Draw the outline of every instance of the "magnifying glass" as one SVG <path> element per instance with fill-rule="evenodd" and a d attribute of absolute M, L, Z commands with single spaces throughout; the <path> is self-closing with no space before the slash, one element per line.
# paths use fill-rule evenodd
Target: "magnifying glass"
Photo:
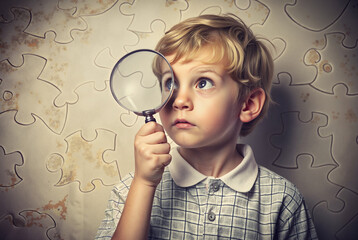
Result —
<path fill-rule="evenodd" d="M 160 53 L 156 51 L 148 49 L 140 49 L 129 53 L 122 57 L 116 64 L 111 72 L 110 81 L 110 88 L 113 96 L 120 106 L 140 116 L 145 116 L 145 123 L 152 121 L 156 121 L 153 115 L 161 110 L 169 100 L 173 92 L 174 86 L 174 75 L 170 64 L 166 58 Z"/>

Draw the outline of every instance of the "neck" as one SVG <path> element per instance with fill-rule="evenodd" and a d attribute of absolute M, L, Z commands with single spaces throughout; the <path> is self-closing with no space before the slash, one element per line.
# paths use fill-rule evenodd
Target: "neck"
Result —
<path fill-rule="evenodd" d="M 236 150 L 236 141 L 235 143 L 223 146 L 218 147 L 196 148 L 184 148 L 180 147 L 179 150 L 180 153 L 186 161 L 190 164 L 198 171 L 203 174 L 207 176 L 211 176 L 217 178 L 222 176 L 234 169 L 234 168 L 240 164 L 243 158 Z"/>

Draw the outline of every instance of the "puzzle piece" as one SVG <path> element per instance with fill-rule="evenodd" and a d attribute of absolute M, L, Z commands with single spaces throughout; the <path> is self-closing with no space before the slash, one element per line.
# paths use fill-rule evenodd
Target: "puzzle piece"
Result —
<path fill-rule="evenodd" d="M 330 211 L 325 201 L 317 205 L 314 209 L 314 221 L 319 224 L 316 225 L 316 229 L 318 233 L 318 237 L 321 239 L 331 239 L 336 238 L 337 240 L 337 235 L 339 235 L 341 230 L 345 228 L 345 226 L 351 224 L 352 219 L 357 216 L 358 212 L 358 204 L 357 206 L 358 199 L 358 195 L 347 189 L 343 188 L 336 196 L 341 199 L 345 202 L 344 208 L 340 211 Z M 349 234 L 349 238 L 341 238 L 344 239 L 355 239 L 356 237 Z M 343 234 L 343 232 L 340 233 Z"/>
<path fill-rule="evenodd" d="M 251 0 L 235 0 L 235 3 L 238 8 L 243 10 L 247 10 L 250 6 L 251 2 Z"/>
<path fill-rule="evenodd" d="M 216 0 L 214 1 L 205 1 L 205 5 L 201 1 L 190 2 L 190 8 L 182 11 L 183 15 L 183 19 L 203 14 L 218 14 L 230 12 L 231 13 L 237 14 L 243 19 L 252 24 L 256 23 L 262 24 L 268 13 L 268 9 L 262 4 L 256 1 L 239 1 L 233 2 L 223 1 L 221 2 Z M 156 45 L 159 40 L 164 34 L 164 33 L 169 27 L 165 21 L 153 20 L 150 24 L 150 31 L 139 28 L 137 29 L 133 29 L 139 38 L 139 43 L 134 46 L 125 47 L 128 51 L 132 51 L 137 49 L 146 48 L 153 49 Z M 285 42 L 279 39 L 274 39 L 273 42 L 276 51 L 272 51 L 275 59 L 283 52 Z M 268 43 L 267 46 L 271 48 L 272 43 Z M 236 5 L 239 5 L 240 4 L 241 8 L 237 8 Z M 203 6 L 207 7 L 208 4 L 210 7 L 204 9 Z"/>
<path fill-rule="evenodd" d="M 110 48 L 114 57 L 118 59 L 125 54 L 123 46 L 137 42 L 138 38 L 134 33 L 126 29 L 130 22 L 130 18 L 119 14 L 118 4 L 106 12 L 98 16 L 86 16 L 84 17 L 88 25 L 87 31 L 83 32 L 75 31 L 73 34 L 77 41 L 66 44 L 61 44 L 54 42 L 56 35 L 52 32 L 47 32 L 44 39 L 33 37 L 21 31 L 10 31 L 10 29 L 22 29 L 23 25 L 29 22 L 24 20 L 27 16 L 25 11 L 19 13 L 17 19 L 8 24 L 2 23 L 3 28 L 0 32 L 12 32 L 13 34 L 6 36 L 5 40 L 1 40 L 4 46 L 13 46 L 16 51 L 9 50 L 5 50 L 2 59 L 8 59 L 13 65 L 21 65 L 23 61 L 22 56 L 23 53 L 30 52 L 35 55 L 41 56 L 47 61 L 46 65 L 41 74 L 41 79 L 54 85 L 60 90 L 60 94 L 55 100 L 55 106 L 63 106 L 67 103 L 73 103 L 77 101 L 74 89 L 85 82 L 90 81 L 96 82 L 97 90 L 105 87 L 104 81 L 109 79 L 110 70 L 96 67 L 93 63 L 97 55 L 105 48 Z M 112 38 L 105 38 L 101 37 L 108 33 L 108 29 L 115 29 L 111 32 Z M 106 22 L 108 28 L 103 28 L 98 22 Z M 20 47 L 16 44 L 12 44 L 13 39 L 18 39 Z M 116 61 L 113 60 L 111 69 Z"/>
<path fill-rule="evenodd" d="M 124 3 L 120 6 L 120 10 L 122 14 L 132 16 L 132 21 L 127 29 L 130 30 L 140 32 L 150 32 L 151 28 L 151 23 L 157 20 L 164 22 L 166 26 L 166 30 L 168 30 L 175 24 L 180 21 L 181 17 L 181 12 L 187 8 L 187 2 L 183 0 L 163 0 L 151 1 L 137 0 L 133 0 L 132 3 Z M 158 12 L 160 12 L 160 18 L 158 18 Z"/>
<path fill-rule="evenodd" d="M 142 117 L 139 121 L 137 115 L 122 108 L 114 99 L 111 93 L 108 81 L 106 89 L 100 91 L 96 90 L 94 83 L 90 82 L 82 85 L 77 89 L 75 91 L 78 96 L 79 100 L 74 104 L 69 105 L 68 120 L 70 122 L 64 131 L 64 134 L 70 134 L 79 129 L 81 130 L 82 136 L 86 139 L 94 139 L 96 136 L 96 128 L 109 129 L 116 134 L 116 146 L 114 152 L 106 152 L 106 156 L 112 161 L 117 160 L 121 173 L 126 174 L 131 170 L 134 165 L 134 157 L 132 148 L 128 148 L 128 144 L 134 142 L 134 133 L 144 124 L 144 120 Z M 90 119 L 92 120 L 83 122 L 82 119 Z"/>
<path fill-rule="evenodd" d="M 197 1 L 190 1 L 189 6 L 186 10 L 182 12 L 182 20 L 187 18 L 196 16 L 204 14 L 218 14 L 231 13 L 235 15 L 240 17 L 248 26 L 255 24 L 262 24 L 268 16 L 269 10 L 264 4 L 258 1 L 242 1 L 210 0 L 201 0 Z"/>
<path fill-rule="evenodd" d="M 285 6 L 285 10 L 289 17 L 298 25 L 309 30 L 318 32 L 322 31 L 332 25 L 340 18 L 347 8 L 350 1 L 348 0 L 340 0 L 330 1 L 328 5 L 326 0 L 311 1 L 307 0 L 297 0 L 292 4 L 288 4 Z M 321 14 L 317 14 L 318 11 Z"/>
<path fill-rule="evenodd" d="M 24 210 L 19 215 L 24 219 L 24 225 L 19 226 L 14 224 L 14 218 L 10 215 L 0 218 L 0 238 L 4 240 L 9 239 L 51 239 L 47 235 L 48 231 L 56 226 L 55 222 L 53 220 L 49 215 L 34 211 Z"/>
<path fill-rule="evenodd" d="M 39 76 L 43 69 L 46 63 L 44 59 L 40 57 L 32 55 L 24 55 L 24 63 L 22 66 L 15 68 L 10 65 L 7 61 L 0 62 L 0 67 L 2 70 L 0 74 L 0 78 L 2 79 L 0 86 L 0 93 L 2 97 L 0 99 L 0 113 L 12 110 L 18 111 L 14 120 L 22 124 L 32 124 L 35 120 L 34 115 L 41 117 L 49 128 L 56 133 L 60 133 L 64 126 L 66 120 L 67 108 L 66 107 L 59 108 L 53 105 L 53 101 L 60 92 L 55 87 L 39 79 Z"/>
<path fill-rule="evenodd" d="M 38 0 L 34 1 L 28 0 L 29 1 L 15 0 L 3 0 L 2 4 L 8 5 L 14 8 L 18 7 L 29 10 L 31 13 L 31 20 L 30 24 L 26 28 L 25 32 L 44 39 L 46 32 L 52 31 L 56 33 L 55 41 L 62 43 L 67 43 L 73 41 L 72 31 L 82 31 L 86 29 L 86 25 L 84 21 L 79 17 L 75 17 L 72 15 L 73 11 L 69 10 L 60 9 L 57 7 L 58 1 Z M 3 3 L 7 1 L 11 3 Z"/>
<path fill-rule="evenodd" d="M 325 201 L 331 210 L 338 211 L 342 210 L 344 206 L 344 202 L 340 199 L 336 197 L 337 193 L 341 190 L 341 186 L 338 185 L 328 180 L 327 176 L 331 170 L 335 168 L 335 166 L 327 165 L 318 167 L 314 167 L 313 164 L 317 157 L 314 158 L 312 155 L 306 154 L 302 154 L 297 157 L 297 169 L 287 169 L 275 166 L 271 166 L 270 168 L 282 176 L 288 179 L 294 183 L 300 190 L 304 197 L 311 211 L 313 211 L 313 208 L 318 204 Z M 311 186 L 308 189 L 307 186 Z"/>
<path fill-rule="evenodd" d="M 93 81 L 80 86 L 75 91 L 78 96 L 79 100 L 76 104 L 71 104 L 69 107 L 69 114 L 68 118 L 71 123 L 66 130 L 66 132 L 72 131 L 72 129 L 81 129 L 83 136 L 88 139 L 93 139 L 96 135 L 96 128 L 108 129 L 112 129 L 116 132 L 122 132 L 129 127 L 133 127 L 137 122 L 138 117 L 135 114 L 124 109 L 116 102 L 110 90 L 108 81 L 105 89 L 100 91 L 96 90 Z M 92 119 L 92 121 L 88 121 L 84 123 L 81 118 Z"/>
<path fill-rule="evenodd" d="M 348 86 L 348 94 L 358 94 L 358 85 L 356 80 L 358 76 L 358 69 L 356 69 L 358 58 L 358 47 L 348 48 L 343 47 L 343 40 L 345 36 L 342 34 L 326 34 L 326 44 L 324 48 L 320 50 L 314 49 L 309 50 L 305 55 L 304 61 L 306 65 L 315 66 L 317 73 L 314 81 L 312 84 L 315 88 L 328 93 L 333 93 L 333 87 L 339 83 L 343 83 Z"/>
<path fill-rule="evenodd" d="M 9 189 L 7 188 L 12 188 L 23 180 L 17 173 L 17 167 L 21 166 L 25 163 L 24 162 L 23 158 L 20 152 L 5 153 L 4 147 L 0 146 L 0 191 L 6 191 Z"/>
<path fill-rule="evenodd" d="M 150 26 L 151 32 L 134 32 L 138 35 L 139 40 L 138 44 L 134 46 L 125 46 L 125 48 L 128 52 L 133 51 L 139 49 L 154 49 L 156 45 L 162 36 L 164 36 L 166 26 L 164 22 L 160 21 L 153 21 Z"/>
<path fill-rule="evenodd" d="M 29 51 L 33 48 L 37 48 L 37 39 L 30 35 L 24 32 L 25 28 L 27 27 L 30 22 L 30 13 L 28 10 L 15 8 L 10 11 L 13 13 L 14 18 L 10 21 L 6 22 L 0 22 L 0 61 L 8 59 L 12 65 L 19 66 L 23 64 L 23 59 L 22 54 Z"/>
<path fill-rule="evenodd" d="M 327 124 L 327 116 L 321 113 L 313 112 L 311 118 L 307 121 L 301 121 L 299 112 L 287 112 L 282 114 L 282 119 L 283 129 L 281 133 L 272 135 L 271 140 L 272 144 L 282 150 L 274 162 L 274 165 L 286 168 L 297 168 L 296 156 L 303 154 L 309 154 L 315 156 L 312 167 L 316 167 L 326 165 L 336 165 L 330 153 L 331 139 L 330 137 L 324 138 L 320 136 L 318 131 L 321 127 L 325 127 Z M 326 152 L 322 150 L 326 148 Z"/>
<path fill-rule="evenodd" d="M 313 32 L 303 28 L 291 19 L 284 10 L 286 5 L 292 3 L 296 3 L 296 1 L 291 0 L 290 2 L 283 0 L 269 0 L 271 1 L 265 1 L 266 8 L 270 9 L 270 13 L 263 24 L 254 24 L 251 28 L 256 35 L 263 36 L 272 42 L 279 39 L 282 46 L 282 41 L 284 41 L 284 51 L 275 61 L 275 68 L 274 77 L 281 72 L 287 72 L 291 74 L 293 83 L 296 84 L 309 84 L 315 79 L 315 70 L 312 68 L 307 68 L 303 61 L 305 52 L 313 46 L 320 47 L 324 46 L 324 41 L 323 34 L 318 32 Z M 297 39 L 301 39 L 298 42 Z"/>
<path fill-rule="evenodd" d="M 84 193 L 79 190 L 77 185 L 71 184 L 65 186 L 66 190 L 65 191 L 68 196 L 65 200 L 65 206 L 67 207 L 66 220 L 59 218 L 61 216 L 62 208 L 57 213 L 55 207 L 52 211 L 56 213 L 50 213 L 57 223 L 56 229 L 53 229 L 48 232 L 50 239 L 57 239 L 53 236 L 61 235 L 61 239 L 93 239 L 97 231 L 99 225 L 104 216 L 105 211 L 113 186 L 104 186 L 100 179 L 92 181 L 96 187 L 93 191 Z M 57 200 L 51 202 L 56 205 L 64 200 L 65 195 Z M 73 230 L 78 228 L 78 231 Z"/>
<path fill-rule="evenodd" d="M 98 1 L 84 0 L 75 0 L 77 1 L 69 0 L 58 0 L 58 5 L 60 9 L 67 10 L 74 9 L 72 13 L 72 16 L 76 17 L 86 15 L 96 15 L 104 13 L 106 11 L 114 5 L 118 0 L 102 0 Z"/>
<path fill-rule="evenodd" d="M 112 71 L 113 66 L 113 62 L 118 61 L 112 54 L 110 49 L 107 47 L 99 52 L 96 57 L 94 61 L 94 62 L 97 67 L 107 69 L 107 70 Z"/>
<path fill-rule="evenodd" d="M 358 21 L 358 0 L 350 0 L 343 13 L 340 18 L 325 31 L 328 33 L 341 33 L 345 36 L 342 42 L 343 46 L 347 47 L 348 48 L 353 48 L 357 46 L 358 36 L 358 27 L 357 29 L 356 24 Z M 327 4 L 324 6 L 327 7 Z"/>
<path fill-rule="evenodd" d="M 358 144 L 357 140 L 358 136 L 358 111 L 357 107 L 358 99 L 358 95 L 347 96 L 348 92 L 348 88 L 345 86 L 340 84 L 333 87 L 335 101 L 338 102 L 340 107 L 335 108 L 331 113 L 331 120 L 324 129 L 320 129 L 320 133 L 323 136 L 333 136 L 332 154 L 338 165 L 328 176 L 330 180 L 338 184 L 346 187 L 358 193 L 358 181 L 352 181 L 349 176 L 355 175 L 358 171 L 358 164 L 356 160 L 358 155 Z"/>
<path fill-rule="evenodd" d="M 93 180 L 97 179 L 100 175 L 102 183 L 106 185 L 112 185 L 119 181 L 119 173 L 117 165 L 114 163 L 107 163 L 103 161 L 102 157 L 105 151 L 110 150 L 114 150 L 114 146 L 115 134 L 106 130 L 100 129 L 96 129 L 97 134 L 96 138 L 88 141 L 84 139 L 79 131 L 74 133 L 66 138 L 67 149 L 63 156 L 57 153 L 52 154 L 47 161 L 47 169 L 51 172 L 56 172 L 61 170 L 61 177 L 56 186 L 63 186 L 74 182 L 78 182 L 80 191 L 86 192 L 94 190 L 95 186 Z"/>
<path fill-rule="evenodd" d="M 14 19 L 14 15 L 12 11 L 14 9 L 12 9 L 13 7 L 10 1 L 1 1 L 0 6 L 0 22 L 6 22 L 10 21 Z"/>
<path fill-rule="evenodd" d="M 97 56 L 103 49 L 108 48 L 115 58 L 118 59 L 125 54 L 123 45 L 137 42 L 138 38 L 133 32 L 127 31 L 127 26 L 130 22 L 130 18 L 119 14 L 118 3 L 103 14 L 96 16 L 83 16 L 88 25 L 88 29 L 83 33 L 73 33 L 77 40 L 62 46 L 60 45 L 48 46 L 49 48 L 44 48 L 40 55 L 47 57 L 48 63 L 41 76 L 43 78 L 57 86 L 61 89 L 61 95 L 55 100 L 55 104 L 59 106 L 68 103 L 74 103 L 78 100 L 73 91 L 79 86 L 86 82 L 93 81 L 96 85 L 96 89 L 105 89 L 105 81 L 109 79 L 111 70 L 104 68 L 98 68 L 94 63 Z M 108 33 L 108 29 L 112 29 L 110 38 L 102 38 Z M 106 22 L 106 29 L 101 24 L 102 22 Z M 117 61 L 113 60 L 111 69 Z"/>
<path fill-rule="evenodd" d="M 345 85 L 341 84 L 336 85 L 333 89 L 333 94 L 325 94 L 318 91 L 308 85 L 293 85 L 290 76 L 286 74 L 280 74 L 279 77 L 280 82 L 279 87 L 274 84 L 273 91 L 274 100 L 279 103 L 279 108 L 283 111 L 296 110 L 300 112 L 304 119 L 308 119 L 311 111 L 319 111 L 328 116 L 327 126 L 319 129 L 318 134 L 323 137 L 332 139 L 331 153 L 333 161 L 338 166 L 330 172 L 328 176 L 329 180 L 339 185 L 348 187 L 353 191 L 358 192 L 358 186 L 356 181 L 351 181 L 350 176 L 358 171 L 358 167 L 356 163 L 356 156 L 358 156 L 357 137 L 358 127 L 357 123 L 358 119 L 358 113 L 355 107 L 358 101 L 358 95 L 348 95 L 348 89 Z M 323 148 L 328 150 L 328 146 Z"/>
<path fill-rule="evenodd" d="M 347 86 L 343 84 L 336 84 L 332 90 L 333 94 L 330 94 L 320 91 L 310 85 L 298 85 L 293 83 L 292 76 L 287 73 L 280 73 L 278 76 L 278 84 L 274 84 L 272 90 L 272 98 L 276 103 L 281 112 L 292 111 L 299 111 L 302 118 L 307 120 L 311 118 L 311 112 L 321 112 L 327 115 L 331 119 L 336 119 L 340 118 L 339 114 L 345 114 L 351 112 L 353 107 L 358 100 L 358 95 L 349 95 Z M 350 121 L 354 121 L 354 114 L 352 114 Z"/>
<path fill-rule="evenodd" d="M 6 191 L 0 191 L 0 219 L 10 214 L 13 216 L 15 222 L 24 222 L 19 214 L 24 210 L 35 211 L 47 214 L 56 222 L 56 228 L 48 230 L 48 235 L 50 239 L 77 239 L 83 239 L 83 231 L 73 231 L 73 226 L 82 226 L 87 229 L 86 234 L 94 235 L 99 223 L 102 218 L 109 196 L 111 186 L 104 186 L 107 182 L 101 180 L 100 178 L 108 173 L 102 172 L 92 182 L 95 187 L 94 191 L 88 192 L 84 195 L 79 189 L 78 184 L 69 184 L 62 186 L 55 186 L 61 178 L 61 171 L 49 172 L 47 168 L 45 160 L 52 156 L 53 153 L 65 153 L 67 147 L 62 135 L 57 135 L 50 131 L 42 121 L 35 116 L 36 120 L 32 125 L 20 125 L 13 121 L 16 111 L 8 111 L 0 114 L 0 127 L 1 131 L 0 144 L 8 152 L 17 152 L 20 148 L 25 164 L 17 170 L 19 176 L 23 177 L 23 181 Z M 99 143 L 95 143 L 104 147 L 114 145 L 114 134 L 105 130 L 110 139 L 101 141 L 105 134 L 99 134 Z M 106 160 L 109 151 L 104 152 L 104 156 L 102 157 L 98 148 L 93 147 L 93 151 L 97 149 L 98 157 Z M 86 171 L 90 174 L 99 172 L 94 168 Z M 83 221 L 83 219 L 91 219 L 91 221 Z M 52 165 L 53 170 L 57 165 Z M 118 178 L 112 182 L 118 182 Z M 87 144 L 93 144 L 94 141 Z"/>
<path fill-rule="evenodd" d="M 23 180 L 12 187 L 0 192 L 0 198 L 2 203 L 0 206 L 0 218 L 10 214 L 13 216 L 15 222 L 23 222 L 20 214 L 23 210 L 32 211 L 37 211 L 46 212 L 42 207 L 47 205 L 51 201 L 56 202 L 68 193 L 68 189 L 59 189 L 56 191 L 50 191 L 58 180 L 59 174 L 55 174 L 48 172 L 42 159 L 44 159 L 56 150 L 60 150 L 66 147 L 61 145 L 61 137 L 49 130 L 42 120 L 36 117 L 34 123 L 30 125 L 22 125 L 18 124 L 13 120 L 16 113 L 15 111 L 8 111 L 0 114 L 0 126 L 1 132 L 0 145 L 8 152 L 20 152 L 19 149 L 21 149 L 21 153 L 24 164 L 20 168 L 16 168 L 16 172 Z M 56 218 L 55 214 L 51 213 L 51 217 Z M 40 140 L 37 136 L 41 136 Z"/>
<path fill-rule="evenodd" d="M 291 110 L 299 111 L 301 119 L 310 119 L 311 111 L 324 113 L 328 117 L 327 126 L 319 129 L 318 134 L 325 138 L 332 138 L 331 157 L 337 166 L 329 175 L 329 179 L 333 182 L 343 186 L 347 186 L 354 191 L 358 192 L 358 186 L 356 181 L 350 181 L 348 173 L 354 174 L 358 171 L 358 167 L 355 160 L 358 155 L 358 145 L 356 140 L 358 135 L 358 127 L 357 123 L 358 119 L 358 110 L 354 107 L 358 102 L 358 95 L 349 95 L 347 85 L 337 84 L 333 89 L 333 94 L 326 94 L 317 90 L 309 85 L 293 85 L 291 79 L 290 75 L 281 73 L 278 78 L 280 83 L 273 86 L 272 97 L 278 104 L 278 108 L 283 112 Z M 328 145 L 327 147 L 323 149 L 328 149 Z"/>

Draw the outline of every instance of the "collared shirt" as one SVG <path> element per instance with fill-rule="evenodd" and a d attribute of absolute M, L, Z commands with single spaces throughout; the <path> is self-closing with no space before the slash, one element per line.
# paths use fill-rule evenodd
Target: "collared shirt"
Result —
<path fill-rule="evenodd" d="M 176 148 L 172 153 L 172 162 L 164 172 L 162 179 L 156 190 L 153 203 L 150 226 L 149 239 L 294 239 L 317 239 L 314 226 L 302 196 L 294 185 L 282 177 L 263 167 L 257 165 L 251 148 L 247 145 L 238 145 L 237 149 L 244 157 L 243 161 L 234 169 L 220 178 L 207 177 L 196 170 L 180 155 Z M 133 174 L 129 174 L 113 189 L 105 215 L 106 215 L 98 230 L 96 239 L 110 239 L 114 232 L 120 218 L 133 176 Z"/>
<path fill-rule="evenodd" d="M 221 177 L 219 179 L 229 187 L 239 192 L 247 192 L 251 189 L 254 184 L 258 174 L 258 166 L 255 160 L 251 147 L 247 145 L 237 145 L 237 151 L 244 157 L 242 161 L 238 166 L 228 173 Z M 199 172 L 194 168 L 185 160 L 182 157 L 179 153 L 177 147 L 172 153 L 172 161 L 169 166 L 169 170 L 172 177 L 175 183 L 179 186 L 184 188 L 193 186 L 198 183 L 204 180 L 213 179 L 212 177 L 208 177 Z"/>

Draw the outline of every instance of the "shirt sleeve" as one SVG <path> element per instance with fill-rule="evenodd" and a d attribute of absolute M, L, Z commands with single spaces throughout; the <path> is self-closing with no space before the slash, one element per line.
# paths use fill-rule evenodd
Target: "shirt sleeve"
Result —
<path fill-rule="evenodd" d="M 95 239 L 111 239 L 115 231 L 123 210 L 125 201 L 128 193 L 130 184 L 133 178 L 132 174 L 128 176 L 112 189 L 106 210 L 105 211 L 105 216 L 101 223 L 97 231 Z"/>
<path fill-rule="evenodd" d="M 286 197 L 284 205 L 282 209 L 281 215 L 286 217 L 280 219 L 278 226 L 277 232 L 278 236 L 278 239 L 300 239 L 298 240 L 318 239 L 316 231 L 314 225 L 313 221 L 307 208 L 303 197 L 299 194 L 297 189 L 296 194 Z"/>

